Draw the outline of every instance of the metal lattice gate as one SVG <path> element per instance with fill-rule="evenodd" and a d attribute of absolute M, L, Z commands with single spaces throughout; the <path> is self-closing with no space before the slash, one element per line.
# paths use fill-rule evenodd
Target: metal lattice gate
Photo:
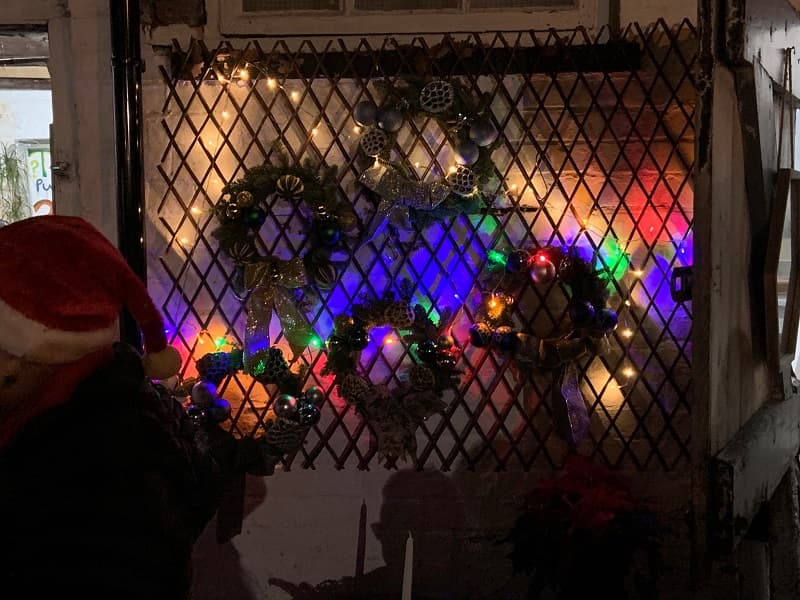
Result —
<path fill-rule="evenodd" d="M 459 307 L 453 333 L 467 345 L 460 366 L 465 372 L 459 389 L 446 397 L 448 409 L 419 428 L 417 468 L 455 469 L 558 468 L 569 448 L 554 432 L 549 377 L 522 370 L 500 354 L 469 346 L 466 331 L 473 321 L 478 283 L 488 250 L 553 243 L 585 246 L 616 276 L 610 306 L 620 314 L 620 325 L 598 354 L 579 363 L 582 388 L 591 412 L 590 436 L 578 449 L 612 465 L 671 470 L 688 460 L 691 364 L 691 305 L 673 301 L 668 287 L 672 269 L 692 262 L 693 186 L 696 31 L 688 21 L 671 28 L 661 22 L 645 30 L 634 25 L 615 37 L 604 30 L 593 37 L 583 31 L 444 35 L 432 45 L 429 38 L 261 40 L 237 49 L 226 43 L 212 50 L 199 43 L 173 49 L 173 70 L 163 69 L 166 100 L 149 132 L 148 209 L 151 289 L 171 324 L 169 336 L 185 355 L 184 376 L 194 374 L 194 360 L 212 348 L 203 332 L 243 341 L 245 308 L 231 290 L 232 265 L 209 234 L 215 226 L 212 210 L 225 183 L 269 159 L 278 140 L 294 162 L 308 158 L 339 167 L 339 191 L 352 202 L 363 220 L 375 210 L 356 182 L 363 168 L 352 110 L 357 101 L 375 97 L 374 81 L 421 73 L 458 78 L 475 90 L 488 91 L 500 141 L 492 156 L 505 211 L 460 217 L 400 237 L 385 236 L 358 249 L 335 289 L 309 295 L 307 317 L 323 340 L 331 332 L 333 316 L 344 311 L 365 290 L 380 294 L 407 276 L 418 286 L 415 301 L 431 307 Z M 325 351 L 310 348 L 298 360 L 308 368 L 308 382 L 328 392 L 321 422 L 309 433 L 302 453 L 287 460 L 287 466 L 368 468 L 379 464 L 369 430 L 319 373 L 325 361 Z M 446 171 L 454 159 L 442 133 L 433 121 L 420 120 L 403 125 L 394 152 L 424 179 Z M 220 392 L 234 404 L 232 427 L 241 436 L 256 433 L 267 417 L 273 393 L 243 375 L 224 382 Z M 521 327 L 548 336 L 564 320 L 565 296 L 557 284 L 544 291 L 526 287 L 514 308 Z M 288 258 L 303 253 L 305 236 L 294 208 L 275 202 L 261 231 L 262 252 Z M 401 344 L 372 344 L 361 357 L 372 381 L 391 381 L 407 354 Z M 272 321 L 272 340 L 282 346 L 278 322 Z"/>

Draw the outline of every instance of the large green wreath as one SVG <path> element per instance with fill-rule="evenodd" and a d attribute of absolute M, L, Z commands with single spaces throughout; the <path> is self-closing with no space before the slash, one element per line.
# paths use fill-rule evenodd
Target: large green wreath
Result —
<path fill-rule="evenodd" d="M 276 195 L 291 205 L 300 206 L 305 213 L 307 227 L 310 234 L 310 246 L 303 259 L 309 281 L 322 288 L 332 288 L 338 277 L 337 262 L 331 259 L 339 249 L 349 251 L 348 241 L 358 236 L 359 220 L 350 203 L 340 199 L 337 193 L 337 168 L 323 166 L 307 160 L 303 165 L 291 165 L 286 155 L 278 152 L 276 164 L 269 163 L 247 169 L 243 177 L 225 185 L 220 200 L 215 207 L 215 214 L 221 225 L 211 233 L 219 241 L 222 249 L 237 266 L 255 262 L 262 258 L 256 242 L 258 231 L 267 218 L 266 206 L 269 198 Z"/>

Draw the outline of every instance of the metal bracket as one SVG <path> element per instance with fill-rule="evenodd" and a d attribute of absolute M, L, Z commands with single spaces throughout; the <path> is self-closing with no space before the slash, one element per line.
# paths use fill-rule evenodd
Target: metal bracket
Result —
<path fill-rule="evenodd" d="M 670 290 L 672 299 L 677 302 L 692 301 L 692 266 L 675 267 L 671 273 L 670 286 Z"/>

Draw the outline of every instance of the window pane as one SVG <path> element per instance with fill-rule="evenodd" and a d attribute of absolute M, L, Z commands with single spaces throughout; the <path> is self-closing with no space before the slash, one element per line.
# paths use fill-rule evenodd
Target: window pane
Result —
<path fill-rule="evenodd" d="M 495 8 L 524 8 L 547 7 L 570 7 L 576 5 L 576 0 L 471 0 L 470 5 L 471 9 Z"/>
<path fill-rule="evenodd" d="M 355 8 L 359 10 L 391 11 L 400 10 L 429 9 L 455 9 L 459 8 L 460 0 L 355 0 Z"/>
<path fill-rule="evenodd" d="M 272 11 L 312 10 L 340 10 L 339 0 L 243 0 L 243 12 Z"/>

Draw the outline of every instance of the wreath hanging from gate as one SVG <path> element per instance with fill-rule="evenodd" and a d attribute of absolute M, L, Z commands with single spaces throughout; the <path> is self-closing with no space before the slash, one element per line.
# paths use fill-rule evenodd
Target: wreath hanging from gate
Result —
<path fill-rule="evenodd" d="M 530 366 L 553 373 L 554 377 L 553 392 L 557 397 L 554 405 L 557 430 L 573 447 L 588 434 L 589 417 L 578 379 L 576 361 L 596 351 L 597 341 L 616 330 L 618 319 L 616 312 L 606 306 L 608 298 L 608 273 L 603 269 L 596 269 L 592 262 L 582 257 L 579 249 L 545 246 L 534 250 L 517 249 L 505 254 L 495 251 L 489 251 L 487 275 L 482 285 L 491 289 L 478 313 L 478 320 L 470 327 L 470 339 L 473 345 L 483 348 L 495 348 Z M 561 336 L 550 338 L 541 338 L 514 330 L 511 314 L 515 296 L 528 280 L 539 286 L 551 285 L 557 282 L 563 284 L 568 298 L 568 328 Z"/>
<path fill-rule="evenodd" d="M 437 323 L 433 321 L 423 306 L 410 304 L 414 289 L 410 281 L 402 280 L 399 296 L 389 291 L 380 298 L 364 296 L 361 302 L 353 305 L 349 314 L 338 314 L 334 320 L 334 331 L 327 340 L 328 356 L 322 374 L 332 374 L 339 393 L 370 425 L 377 436 L 379 456 L 403 459 L 416 456 L 416 430 L 426 418 L 443 410 L 447 406 L 442 399 L 444 391 L 458 385 L 459 375 L 456 365 L 460 350 L 452 337 L 447 333 L 452 313 L 451 309 L 442 309 Z M 400 383 L 391 390 L 388 385 L 371 383 L 360 371 L 359 354 L 369 345 L 370 329 L 389 325 L 402 334 L 399 338 L 407 344 L 413 364 L 400 375 Z"/>
<path fill-rule="evenodd" d="M 388 225 L 403 229 L 424 226 L 432 222 L 447 220 L 461 213 L 474 214 L 486 209 L 494 199 L 484 194 L 484 188 L 496 171 L 490 156 L 499 134 L 492 122 L 489 108 L 490 96 L 487 92 L 476 97 L 466 85 L 456 79 L 427 81 L 409 78 L 392 85 L 381 82 L 375 82 L 378 93 L 385 99 L 380 107 L 370 100 L 361 101 L 354 108 L 354 120 L 364 128 L 360 141 L 360 149 L 366 155 L 375 159 L 373 165 L 362 172 L 359 181 L 379 197 L 376 212 L 367 228 L 366 241 L 373 239 Z M 424 116 L 435 121 L 452 145 L 456 165 L 450 167 L 449 173 L 430 182 L 419 181 L 416 171 L 401 162 L 392 162 L 389 156 L 397 134 L 405 121 Z"/>
<path fill-rule="evenodd" d="M 350 203 L 340 199 L 337 193 L 337 169 L 307 162 L 302 165 L 290 165 L 285 154 L 277 152 L 277 164 L 266 164 L 246 170 L 243 177 L 224 186 L 222 196 L 214 211 L 220 225 L 211 234 L 219 240 L 222 251 L 235 263 L 236 271 L 233 286 L 241 298 L 247 297 L 247 320 L 244 349 L 244 371 L 257 377 L 264 366 L 265 354 L 269 349 L 269 324 L 273 314 L 277 314 L 285 337 L 295 354 L 320 343 L 298 305 L 297 291 L 312 284 L 321 289 L 331 289 L 338 279 L 340 268 L 348 261 L 352 246 L 359 235 L 359 220 Z M 258 231 L 267 218 L 267 202 L 275 196 L 290 205 L 300 207 L 308 235 L 309 248 L 303 256 L 286 260 L 270 255 L 262 255 L 259 250 Z"/>

